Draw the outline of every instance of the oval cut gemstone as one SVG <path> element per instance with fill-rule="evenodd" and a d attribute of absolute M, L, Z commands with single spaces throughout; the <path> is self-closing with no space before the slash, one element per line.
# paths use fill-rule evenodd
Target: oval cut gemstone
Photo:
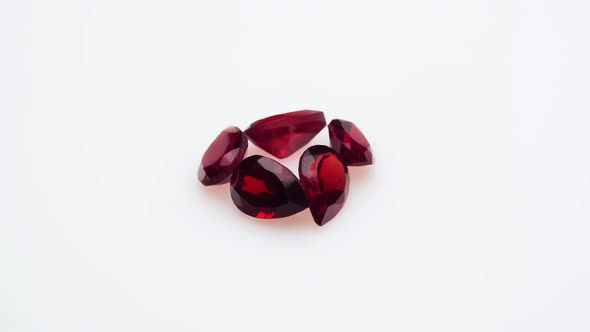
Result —
<path fill-rule="evenodd" d="M 313 139 L 326 125 L 324 114 L 320 111 L 302 110 L 272 116 L 259 120 L 251 124 L 244 132 L 250 141 L 265 151 L 279 158 L 284 158 L 292 154 Z"/>
<path fill-rule="evenodd" d="M 359 166 L 373 164 L 373 157 L 370 145 L 369 143 L 361 131 L 352 122 L 343 120 L 336 119 L 331 121 L 328 127 L 331 146 L 339 155 L 344 162 L 349 166 Z"/>
<path fill-rule="evenodd" d="M 253 155 L 243 160 L 233 173 L 230 184 L 231 197 L 235 205 L 245 214 L 258 218 L 269 219 L 286 217 L 298 213 L 309 206 L 301 184 L 294 174 L 287 168 L 276 161 L 259 155 Z"/>
<path fill-rule="evenodd" d="M 342 162 L 334 150 L 329 147 L 321 145 L 315 145 L 307 149 L 300 158 L 299 167 L 299 176 L 310 205 L 310 210 L 315 221 L 320 227 L 332 219 L 342 208 L 344 204 L 348 193 L 349 183 L 349 179 L 347 166 Z"/>
<path fill-rule="evenodd" d="M 221 132 L 210 145 L 203 155 L 201 163 L 199 167 L 198 176 L 199 180 L 206 186 L 228 182 L 233 170 L 237 167 L 244 157 L 248 144 L 247 138 L 238 127 L 230 126 Z"/>

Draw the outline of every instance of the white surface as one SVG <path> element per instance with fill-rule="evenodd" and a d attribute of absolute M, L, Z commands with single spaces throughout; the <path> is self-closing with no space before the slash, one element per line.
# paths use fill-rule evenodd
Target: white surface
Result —
<path fill-rule="evenodd" d="M 590 125 L 589 6 L 587 1 L 204 1 L 7 1 L 0 3 L 0 331 L 538 331 L 590 331 Z M 351 169 L 351 188 L 347 204 L 339 216 L 323 228 L 315 227 L 307 211 L 289 220 L 263 222 L 239 214 L 229 198 L 228 187 L 204 188 L 195 179 L 201 153 L 223 127 L 234 124 L 244 128 L 259 117 L 305 108 L 324 110 L 327 117 L 353 120 L 372 142 L 377 162 L 373 167 Z M 299 153 L 284 162 L 294 171 Z M 325 129 L 313 143 L 328 143 Z"/>

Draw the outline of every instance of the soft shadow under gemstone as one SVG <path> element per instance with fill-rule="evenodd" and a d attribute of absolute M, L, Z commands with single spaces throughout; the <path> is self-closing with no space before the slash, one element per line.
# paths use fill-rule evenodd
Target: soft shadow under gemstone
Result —
<path fill-rule="evenodd" d="M 245 214 L 258 218 L 269 219 L 286 217 L 297 213 L 308 207 L 308 203 L 302 187 L 296 176 L 287 168 L 276 161 L 259 155 L 254 155 L 244 159 L 236 169 L 231 177 L 230 186 L 231 197 L 235 205 Z"/>
<path fill-rule="evenodd" d="M 347 167 L 332 148 L 321 145 L 316 145 L 307 149 L 300 158 L 299 167 L 299 176 L 310 205 L 310 210 L 316 224 L 322 226 L 333 218 L 342 209 L 347 197 L 349 185 L 349 179 Z"/>
<path fill-rule="evenodd" d="M 322 130 L 326 125 L 324 114 L 320 111 L 302 110 L 272 116 L 259 120 L 251 124 L 244 132 L 251 142 L 267 152 L 279 158 L 284 158 L 292 154 L 306 144 Z"/>
<path fill-rule="evenodd" d="M 240 129 L 234 126 L 230 126 L 221 132 L 210 145 L 204 154 L 199 168 L 198 175 L 199 180 L 206 186 L 228 182 L 233 171 L 239 164 L 242 160 L 247 149 L 248 143 L 247 139 Z"/>
<path fill-rule="evenodd" d="M 331 121 L 328 127 L 331 146 L 339 155 L 344 162 L 349 166 L 359 166 L 373 164 L 373 157 L 370 145 L 368 141 L 361 131 L 352 122 L 338 119 L 336 119 Z"/>

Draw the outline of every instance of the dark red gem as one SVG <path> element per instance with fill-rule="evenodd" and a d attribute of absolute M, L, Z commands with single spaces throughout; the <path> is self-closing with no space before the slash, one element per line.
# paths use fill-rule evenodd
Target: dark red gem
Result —
<path fill-rule="evenodd" d="M 204 154 L 199 168 L 198 175 L 199 180 L 206 186 L 228 182 L 233 170 L 237 167 L 244 156 L 248 145 L 247 139 L 240 129 L 232 125 L 221 132 L 210 145 Z"/>
<path fill-rule="evenodd" d="M 322 111 L 303 110 L 271 116 L 257 121 L 253 123 L 244 131 L 247 137 L 256 145 L 265 151 L 279 158 L 284 158 L 292 154 L 306 144 L 322 130 L 327 125 Z"/>
<path fill-rule="evenodd" d="M 344 162 L 349 166 L 355 166 L 368 165 L 373 163 L 373 157 L 370 145 L 369 143 L 361 131 L 352 122 L 343 120 L 336 119 L 331 121 L 328 127 L 331 146 L 339 155 Z"/>
<path fill-rule="evenodd" d="M 309 206 L 301 184 L 294 174 L 287 168 L 276 161 L 259 155 L 254 155 L 244 159 L 233 173 L 230 184 L 231 197 L 235 205 L 246 214 L 258 218 L 270 219 L 286 217 L 298 213 Z"/>
<path fill-rule="evenodd" d="M 342 208 L 344 204 L 348 193 L 349 183 L 349 179 L 347 166 L 342 162 L 334 150 L 329 147 L 321 145 L 316 145 L 307 149 L 300 158 L 299 165 L 299 174 L 301 182 L 307 196 L 310 206 L 310 210 L 316 224 L 322 226 L 333 218 Z"/>

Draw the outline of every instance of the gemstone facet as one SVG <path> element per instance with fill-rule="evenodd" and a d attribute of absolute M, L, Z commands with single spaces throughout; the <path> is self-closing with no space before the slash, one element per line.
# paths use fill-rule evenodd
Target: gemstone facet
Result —
<path fill-rule="evenodd" d="M 250 141 L 265 151 L 279 158 L 283 158 L 287 157 L 305 145 L 323 129 L 327 125 L 322 111 L 303 110 L 270 116 L 254 122 L 244 132 Z"/>
<path fill-rule="evenodd" d="M 259 155 L 254 155 L 244 159 L 236 169 L 231 177 L 230 186 L 231 197 L 235 205 L 245 214 L 258 218 L 269 219 L 286 217 L 298 213 L 309 206 L 303 189 L 299 181 L 293 173 L 287 168 L 276 161 Z"/>
<path fill-rule="evenodd" d="M 237 167 L 244 156 L 248 145 L 247 139 L 240 129 L 234 126 L 230 126 L 221 132 L 210 145 L 204 154 L 199 168 L 198 175 L 199 180 L 206 186 L 228 182 L 233 170 Z"/>
<path fill-rule="evenodd" d="M 352 122 L 338 119 L 333 119 L 328 126 L 331 146 L 339 155 L 344 162 L 349 166 L 359 166 L 373 164 L 373 157 L 370 145 L 369 143 L 361 131 Z"/>
<path fill-rule="evenodd" d="M 341 160 L 334 150 L 329 147 L 321 145 L 315 145 L 307 149 L 302 155 L 299 162 L 299 175 L 310 205 L 310 210 L 315 221 L 320 227 L 332 219 L 342 208 L 344 204 L 348 193 L 349 183 L 348 168 Z"/>

